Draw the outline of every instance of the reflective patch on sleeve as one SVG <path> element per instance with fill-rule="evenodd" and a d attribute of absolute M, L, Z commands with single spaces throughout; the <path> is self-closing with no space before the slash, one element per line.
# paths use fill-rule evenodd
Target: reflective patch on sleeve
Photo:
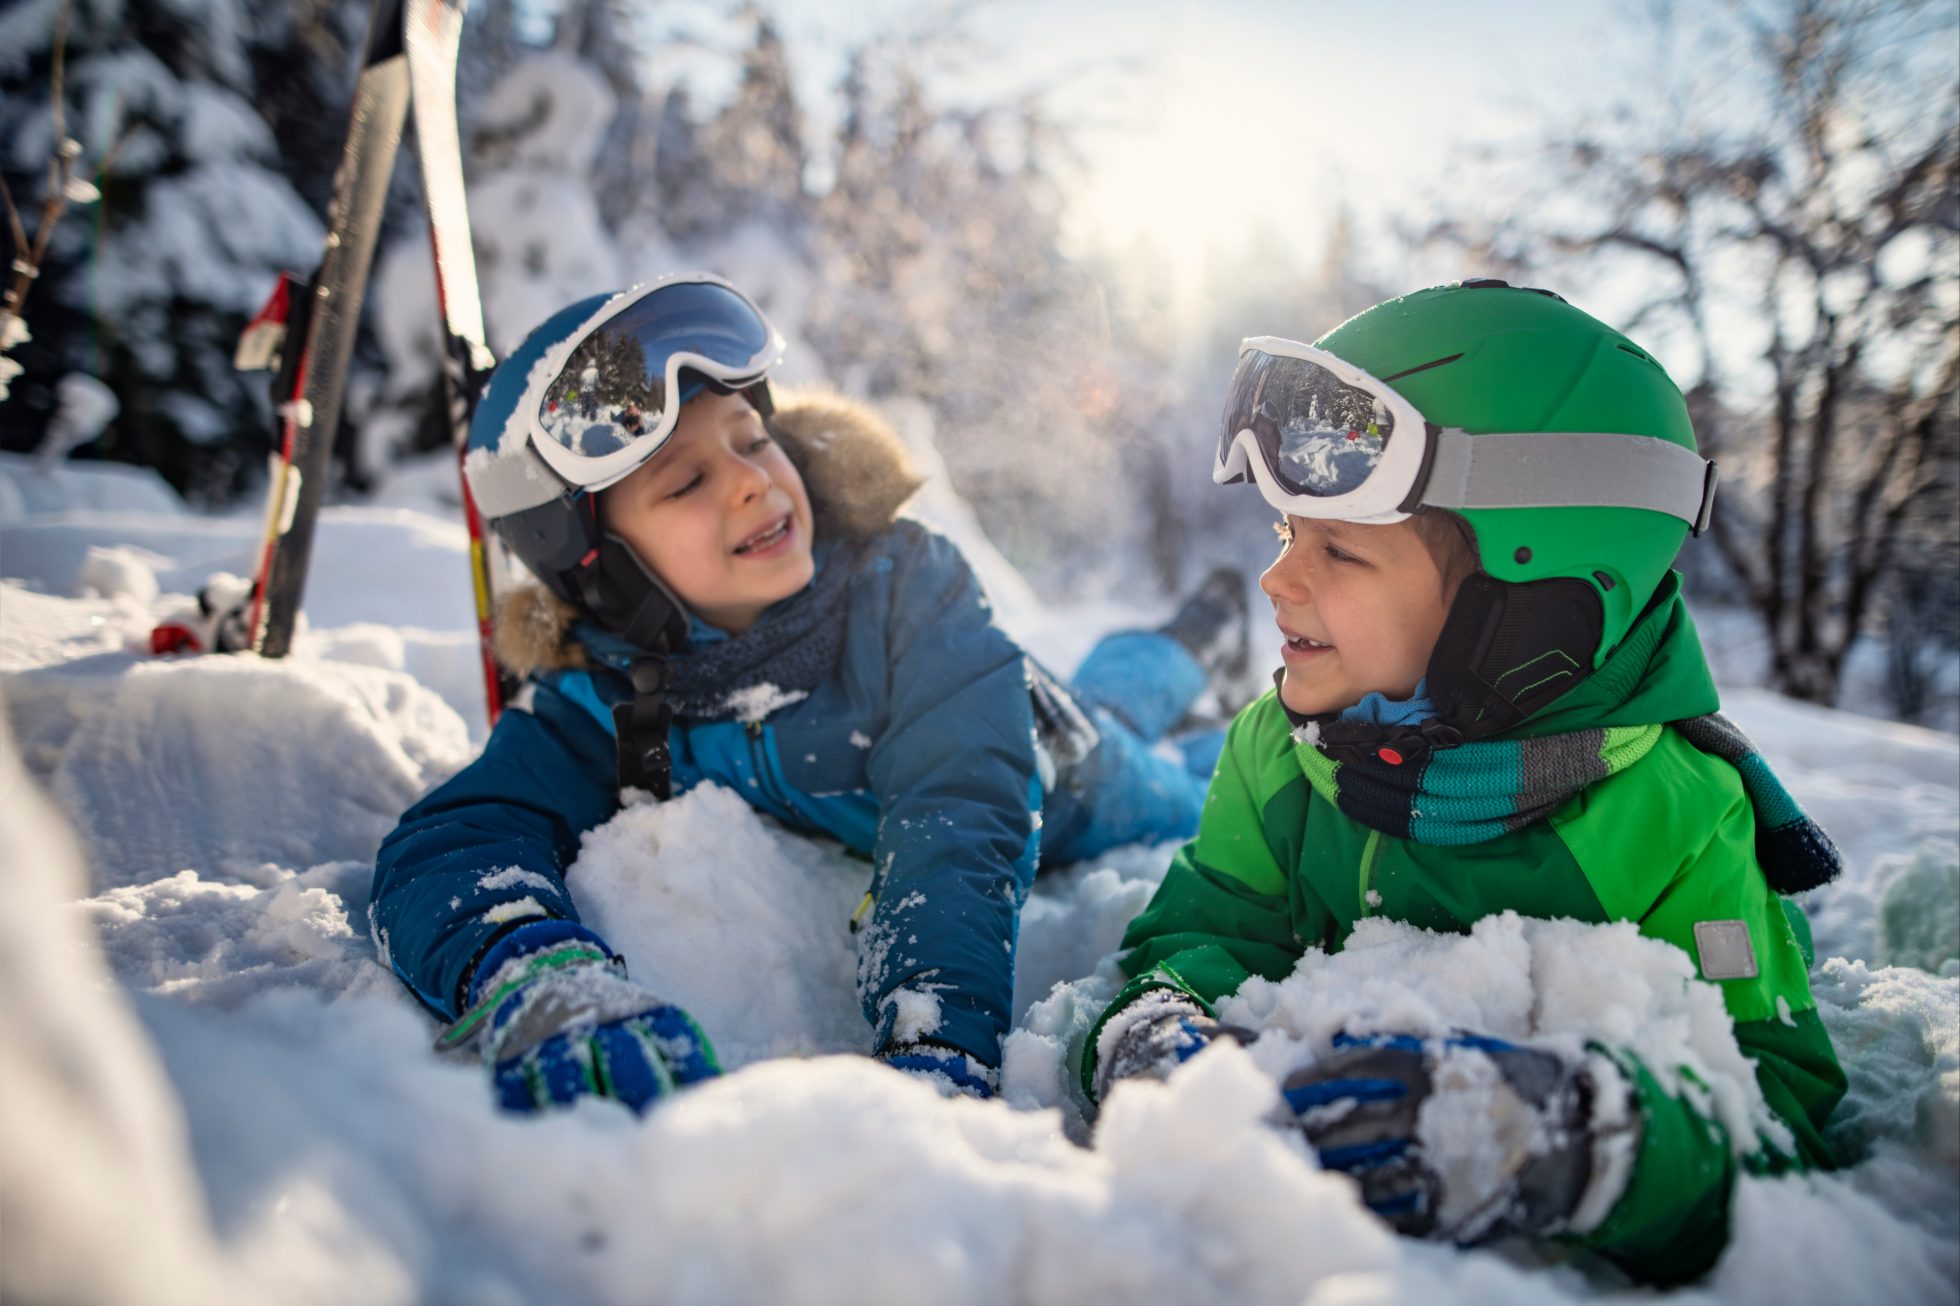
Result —
<path fill-rule="evenodd" d="M 1697 922 L 1693 927 L 1701 973 L 1708 980 L 1753 979 L 1760 974 L 1746 922 L 1738 919 Z"/>

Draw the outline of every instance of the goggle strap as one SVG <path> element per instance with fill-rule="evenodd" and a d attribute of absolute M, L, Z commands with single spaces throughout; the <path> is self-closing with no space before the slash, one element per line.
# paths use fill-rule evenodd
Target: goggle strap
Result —
<path fill-rule="evenodd" d="M 765 421 L 773 418 L 775 412 L 771 388 L 766 377 L 743 387 L 740 392 Z"/>
<path fill-rule="evenodd" d="M 1431 432 L 1424 473 L 1418 476 L 1416 496 L 1422 505 L 1450 509 L 1489 509 L 1543 507 L 1620 507 L 1650 510 L 1674 516 L 1698 531 L 1706 526 L 1714 491 L 1713 464 L 1688 448 L 1658 438 L 1624 433 L 1560 432 L 1471 434 L 1452 428 Z"/>
<path fill-rule="evenodd" d="M 1397 511 L 1410 514 L 1418 512 L 1424 501 L 1424 491 L 1430 480 L 1444 431 L 1433 423 L 1424 421 L 1425 436 L 1421 459 L 1407 493 L 1397 507 Z"/>

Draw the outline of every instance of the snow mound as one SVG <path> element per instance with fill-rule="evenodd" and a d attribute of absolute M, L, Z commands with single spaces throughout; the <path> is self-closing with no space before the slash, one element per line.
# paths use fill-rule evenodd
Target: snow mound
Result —
<path fill-rule="evenodd" d="M 849 925 L 871 881 L 871 865 L 832 842 L 789 834 L 725 788 L 708 784 L 666 804 L 636 804 L 586 835 L 569 877 L 585 921 L 626 958 L 633 977 L 687 1008 L 709 1034 L 725 1067 L 743 1066 L 772 1056 L 869 1051 L 869 1028 L 855 999 L 855 940 Z M 1040 879 L 1023 913 L 1017 960 L 1017 1001 L 1024 1010 L 1059 984 L 1088 974 L 1118 945 L 1125 925 L 1144 905 L 1169 860 L 1171 847 L 1120 849 L 1099 862 Z M 1059 1045 L 1040 1050 L 1025 1042 L 1020 1051 L 1035 1059 L 1022 1067 L 1010 1051 L 1009 1074 L 1019 1070 L 1030 1105 L 1061 1105 Z"/>
<path fill-rule="evenodd" d="M 338 862 L 297 873 L 270 866 L 262 868 L 265 883 L 256 885 L 207 880 L 191 869 L 145 884 L 114 887 L 78 904 L 81 915 L 93 925 L 121 980 L 135 989 L 227 1009 L 240 1006 L 272 987 L 299 987 L 336 997 L 354 993 L 391 999 L 402 997 L 391 975 L 377 966 L 372 946 L 356 926 L 364 917 L 372 866 L 364 862 Z"/>
<path fill-rule="evenodd" d="M 6 819 L 0 821 L 0 862 L 8 871 L 9 905 L 0 918 L 0 1079 L 6 1086 L 6 1110 L 0 1112 L 0 1228 L 5 1229 L 6 1255 L 0 1258 L 0 1295 L 12 1300 L 203 1302 L 222 1299 L 215 1241 L 203 1218 L 197 1178 L 179 1098 L 121 989 L 112 984 L 90 930 L 64 905 L 85 891 L 79 848 L 54 808 L 25 775 L 8 732 L 0 727 L 0 794 L 6 795 Z M 113 1254 L 97 1239 L 114 1230 Z"/>
<path fill-rule="evenodd" d="M 18 523 L 31 517 L 86 510 L 181 517 L 187 513 L 182 502 L 161 476 L 151 469 L 105 461 L 65 462 L 43 468 L 34 456 L 0 452 L 0 524 Z"/>
<path fill-rule="evenodd" d="M 23 747 L 85 837 L 94 882 L 99 887 L 146 883 L 188 867 L 223 877 L 256 879 L 264 863 L 301 867 L 337 860 L 367 861 L 400 814 L 433 780 L 468 759 L 465 725 L 441 699 L 404 674 L 351 665 L 218 657 L 141 662 L 116 653 L 94 658 L 0 677 Z"/>
<path fill-rule="evenodd" d="M 848 923 L 870 880 L 870 866 L 827 841 L 808 841 L 765 824 L 739 795 L 710 784 L 669 803 L 634 805 L 585 836 L 579 858 L 568 874 L 585 921 L 625 957 L 633 977 L 687 1009 L 708 1033 L 724 1066 L 736 1067 L 774 1056 L 869 1050 L 869 1031 L 853 994 L 854 957 Z"/>
<path fill-rule="evenodd" d="M 99 547 L 89 549 L 77 578 L 83 590 L 110 599 L 127 598 L 140 606 L 155 601 L 160 593 L 154 570 L 163 558 L 144 550 L 119 546 Z"/>
<path fill-rule="evenodd" d="M 1909 967 L 1868 968 L 1862 960 L 1827 959 L 1811 980 L 1821 1015 L 1852 1084 L 1829 1125 L 1832 1144 L 1845 1156 L 1861 1156 L 1887 1143 L 1917 1145 L 1936 1163 L 1960 1179 L 1960 967 L 1950 965 L 1940 977 Z"/>

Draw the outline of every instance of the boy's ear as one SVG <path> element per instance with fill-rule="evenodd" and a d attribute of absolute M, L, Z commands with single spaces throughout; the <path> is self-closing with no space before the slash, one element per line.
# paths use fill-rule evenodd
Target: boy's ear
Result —
<path fill-rule="evenodd" d="M 1603 615 L 1597 595 L 1588 583 L 1569 578 L 1517 583 L 1502 582 L 1480 573 L 1463 579 L 1429 663 L 1426 683 L 1440 719 L 1462 731 L 1466 740 L 1489 737 L 1514 727 L 1570 690 L 1590 674 L 1603 630 Z"/>

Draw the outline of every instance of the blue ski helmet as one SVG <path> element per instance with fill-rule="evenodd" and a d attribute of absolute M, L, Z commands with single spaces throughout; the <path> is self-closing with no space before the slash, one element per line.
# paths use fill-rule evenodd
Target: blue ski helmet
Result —
<path fill-rule="evenodd" d="M 623 479 L 657 453 L 674 431 L 682 407 L 704 389 L 743 394 L 766 419 L 773 411 L 766 373 L 781 358 L 784 342 L 753 302 L 718 277 L 694 273 L 576 302 L 540 324 L 493 372 L 471 422 L 463 470 L 483 519 L 547 588 L 615 632 L 647 647 L 685 632 L 685 609 L 625 542 L 600 530 L 595 493 Z"/>

